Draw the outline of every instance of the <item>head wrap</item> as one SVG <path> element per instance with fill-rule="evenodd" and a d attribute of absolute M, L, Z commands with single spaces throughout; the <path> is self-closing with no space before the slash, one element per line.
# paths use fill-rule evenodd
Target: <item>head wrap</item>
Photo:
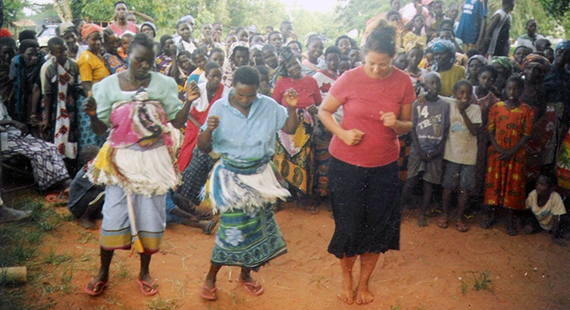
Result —
<path fill-rule="evenodd" d="M 478 55 L 474 55 L 468 59 L 466 67 L 466 71 L 469 72 L 469 65 L 473 60 L 477 60 L 481 61 L 483 65 L 487 65 L 487 60 L 484 56 L 480 55 L 476 54 Z"/>
<path fill-rule="evenodd" d="M 75 30 L 75 26 L 73 23 L 69 22 L 64 22 L 60 24 L 58 29 L 59 31 L 60 36 L 63 36 L 65 33 L 74 31 Z"/>
<path fill-rule="evenodd" d="M 513 66 L 512 62 L 510 58 L 506 56 L 494 56 L 492 59 L 491 65 L 495 64 L 496 63 L 504 67 L 508 72 L 508 76 L 510 76 L 513 72 Z"/>
<path fill-rule="evenodd" d="M 96 32 L 102 32 L 103 30 L 104 29 L 95 24 L 84 24 L 82 28 L 81 33 L 83 40 L 86 41 L 89 35 Z"/>
<path fill-rule="evenodd" d="M 262 51 L 263 47 L 263 45 L 259 44 L 255 44 L 250 47 L 252 51 L 253 50 L 257 50 Z"/>
<path fill-rule="evenodd" d="M 452 41 L 441 39 L 435 39 L 428 44 L 428 47 L 432 46 L 431 47 L 434 53 L 443 52 L 441 51 L 448 53 L 450 56 L 450 64 L 454 64 L 456 59 L 455 52 L 455 47 Z M 433 72 L 434 71 L 438 71 L 439 64 L 436 61 L 432 67 Z"/>
<path fill-rule="evenodd" d="M 560 49 L 563 50 L 570 49 L 570 40 L 566 40 L 557 44 L 555 50 L 556 51 Z"/>
<path fill-rule="evenodd" d="M 234 65 L 234 56 L 236 48 L 240 47 L 246 49 L 249 53 L 249 47 L 247 43 L 238 41 L 236 42 L 234 42 L 230 47 L 230 55 L 229 59 L 231 64 Z"/>
<path fill-rule="evenodd" d="M 550 63 L 548 59 L 543 56 L 536 54 L 528 54 L 530 55 L 526 56 L 521 65 L 523 69 L 531 63 L 538 63 L 543 71 L 543 72 L 548 73 L 550 70 Z"/>
<path fill-rule="evenodd" d="M 450 54 L 455 54 L 455 47 L 452 41 L 441 39 L 437 39 L 431 42 L 433 42 L 432 48 L 434 53 L 437 53 L 443 51 L 447 52 Z"/>
<path fill-rule="evenodd" d="M 150 27 L 153 31 L 154 33 L 155 38 L 157 34 L 157 29 L 155 25 L 152 22 L 146 21 L 142 23 L 139 29 L 142 29 L 145 25 Z"/>

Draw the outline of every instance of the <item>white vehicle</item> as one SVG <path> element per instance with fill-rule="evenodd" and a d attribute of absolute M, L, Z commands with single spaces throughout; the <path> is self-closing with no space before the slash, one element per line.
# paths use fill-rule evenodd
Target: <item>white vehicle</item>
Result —
<path fill-rule="evenodd" d="M 49 24 L 47 25 L 42 25 L 42 29 L 39 34 L 38 37 L 38 42 L 41 48 L 42 47 L 47 47 L 47 44 L 49 40 L 53 37 L 57 36 L 57 35 L 56 31 L 59 26 L 59 24 Z"/>

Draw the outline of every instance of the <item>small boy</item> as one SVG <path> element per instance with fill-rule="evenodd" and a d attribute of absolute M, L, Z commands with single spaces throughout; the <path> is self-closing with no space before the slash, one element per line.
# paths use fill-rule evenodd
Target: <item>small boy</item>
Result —
<path fill-rule="evenodd" d="M 552 241 L 556 244 L 562 246 L 567 244 L 561 239 L 570 235 L 564 230 L 568 229 L 568 220 L 564 204 L 560 195 L 554 189 L 557 184 L 557 177 L 553 172 L 542 171 L 538 176 L 536 183 L 536 189 L 531 192 L 526 200 L 526 208 L 532 211 L 534 216 L 531 219 L 523 228 L 526 233 L 534 233 L 543 230 L 547 231 L 552 234 Z"/>
<path fill-rule="evenodd" d="M 445 166 L 442 185 L 443 187 L 443 217 L 437 221 L 437 225 L 441 228 L 448 228 L 451 195 L 453 190 L 458 190 L 458 210 L 456 226 L 457 230 L 461 232 L 467 232 L 469 227 L 463 220 L 466 205 L 469 193 L 475 189 L 475 183 L 477 155 L 477 137 L 478 131 L 482 122 L 481 113 L 481 108 L 476 104 L 472 104 L 473 88 L 471 83 L 467 80 L 460 80 L 454 86 L 453 92 L 456 101 L 450 105 L 450 125 L 444 152 Z"/>
<path fill-rule="evenodd" d="M 70 187 L 68 207 L 71 213 L 79 220 L 79 224 L 84 228 L 90 230 L 95 230 L 98 228 L 93 219 L 100 218 L 105 194 L 104 187 L 98 185 L 94 185 L 86 176 L 86 172 L 88 168 L 88 163 L 96 157 L 99 151 L 99 147 L 92 145 L 86 147 L 81 151 L 80 158 L 83 164 L 83 168 L 79 170 L 72 182 Z"/>
<path fill-rule="evenodd" d="M 421 103 L 417 100 L 413 103 L 412 118 L 413 125 L 410 133 L 412 138 L 412 147 L 408 161 L 408 178 L 402 190 L 401 202 L 401 206 L 405 206 L 413 188 L 416 185 L 420 178 L 423 179 L 423 200 L 418 220 L 418 224 L 421 228 L 427 226 L 426 213 L 427 208 L 432 196 L 433 184 L 440 184 L 443 172 L 442 167 L 443 155 L 445 147 L 445 143 L 449 129 L 449 104 L 439 95 L 442 85 L 440 75 L 436 72 L 431 72 L 425 75 L 424 83 L 426 88 L 425 103 Z M 423 172 L 422 176 L 419 175 Z"/>
<path fill-rule="evenodd" d="M 134 37 L 134 33 L 133 33 L 129 31 L 125 31 L 121 36 L 121 46 L 118 48 L 118 52 L 119 56 L 124 60 L 122 61 L 127 61 L 128 56 L 129 52 L 128 48 L 130 44 L 130 43 Z"/>

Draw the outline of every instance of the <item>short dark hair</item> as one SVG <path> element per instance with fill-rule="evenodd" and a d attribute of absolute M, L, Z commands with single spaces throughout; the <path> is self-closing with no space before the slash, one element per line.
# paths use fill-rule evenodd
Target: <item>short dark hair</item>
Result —
<path fill-rule="evenodd" d="M 142 33 L 137 33 L 132 40 L 129 45 L 129 51 L 132 51 L 134 46 L 139 45 L 143 47 L 147 48 L 153 51 L 154 53 L 154 48 L 155 44 L 153 39 L 147 35 L 146 35 Z"/>
<path fill-rule="evenodd" d="M 191 58 L 194 59 L 200 55 L 205 56 L 203 57 L 208 57 L 207 49 L 205 47 L 201 47 L 196 49 L 192 53 Z"/>
<path fill-rule="evenodd" d="M 267 44 L 263 46 L 262 51 L 263 53 L 269 51 L 269 52 L 273 52 L 277 53 L 277 50 L 275 46 L 271 44 Z"/>
<path fill-rule="evenodd" d="M 348 40 L 351 46 L 351 48 L 353 47 L 357 47 L 357 42 L 353 39 L 348 36 L 348 35 L 342 35 L 338 37 L 335 42 L 335 46 L 338 46 L 340 41 L 343 39 L 344 39 Z"/>
<path fill-rule="evenodd" d="M 224 56 L 225 58 L 225 54 L 224 50 L 218 47 L 213 47 L 208 56 L 210 57 L 215 53 L 222 53 Z"/>
<path fill-rule="evenodd" d="M 524 80 L 520 77 L 516 76 L 512 76 L 508 78 L 505 84 L 506 85 L 509 83 L 516 83 L 518 87 L 522 90 L 524 89 Z"/>
<path fill-rule="evenodd" d="M 37 39 L 36 37 L 37 33 L 35 31 L 31 30 L 24 30 L 19 33 L 18 38 L 19 42 L 21 42 L 27 39 L 31 39 L 35 40 Z"/>
<path fill-rule="evenodd" d="M 328 54 L 339 54 L 339 56 L 342 56 L 342 53 L 340 49 L 336 46 L 329 46 L 325 51 L 324 56 L 325 54 L 325 59 Z"/>
<path fill-rule="evenodd" d="M 39 48 L 39 45 L 37 41 L 33 39 L 26 39 L 22 41 L 21 40 L 19 47 L 19 53 L 22 54 L 29 48 Z"/>
<path fill-rule="evenodd" d="M 161 36 L 160 41 L 161 48 L 163 48 L 165 45 L 167 40 L 172 39 L 173 39 L 173 36 L 168 34 L 164 34 L 166 35 Z"/>
<path fill-rule="evenodd" d="M 370 34 L 367 38 L 364 48 L 364 52 L 365 54 L 371 51 L 378 53 L 384 53 L 393 58 L 396 53 L 395 36 L 396 33 L 394 28 L 388 25 L 387 21 L 381 20 L 379 24 Z"/>
<path fill-rule="evenodd" d="M 57 45 L 59 45 L 65 46 L 65 41 L 60 37 L 53 37 L 49 39 L 47 43 L 48 48 L 51 52 Z"/>
<path fill-rule="evenodd" d="M 267 76 L 269 76 L 270 72 L 268 67 L 264 65 L 259 65 L 255 67 L 258 71 L 259 71 L 260 75 Z"/>
<path fill-rule="evenodd" d="M 217 69 L 215 68 L 221 69 L 221 67 L 218 63 L 213 61 L 209 61 L 204 67 L 204 71 L 206 75 L 213 69 Z"/>
<path fill-rule="evenodd" d="M 260 77 L 259 73 L 257 69 L 251 66 L 242 66 L 237 69 L 234 73 L 233 80 L 233 86 L 235 86 L 239 83 L 246 85 L 253 85 L 259 88 L 260 82 Z"/>
<path fill-rule="evenodd" d="M 540 176 L 544 177 L 545 178 L 547 182 L 550 187 L 554 187 L 558 185 L 558 179 L 556 173 L 550 168 L 542 168 L 539 173 L 537 177 L 537 181 Z"/>
<path fill-rule="evenodd" d="M 276 34 L 281 34 L 281 32 L 279 31 L 273 31 L 271 32 L 270 32 L 268 36 L 268 40 L 270 40 L 271 36 L 275 35 Z"/>
<path fill-rule="evenodd" d="M 492 66 L 490 65 L 486 65 L 479 71 L 478 76 L 479 76 L 484 72 L 488 72 L 492 74 L 493 78 L 493 79 L 497 79 L 498 75 L 498 73 L 496 69 Z"/>
<path fill-rule="evenodd" d="M 473 85 L 472 84 L 469 80 L 463 79 L 461 79 L 455 83 L 453 88 L 453 92 L 455 92 L 462 86 L 469 86 L 472 90 Z"/>

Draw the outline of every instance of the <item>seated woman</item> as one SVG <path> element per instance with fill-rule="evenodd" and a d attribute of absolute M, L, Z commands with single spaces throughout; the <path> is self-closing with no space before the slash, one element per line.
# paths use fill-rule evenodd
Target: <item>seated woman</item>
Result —
<path fill-rule="evenodd" d="M 29 129 L 27 125 L 21 122 L 12 119 L 8 114 L 7 109 L 2 99 L 0 101 L 0 142 L 0 151 L 3 156 L 22 155 L 30 159 L 33 170 L 33 174 L 36 185 L 40 191 L 45 191 L 57 185 L 61 185 L 62 189 L 67 187 L 70 181 L 68 172 L 64 162 L 59 153 L 54 145 L 29 135 Z"/>

